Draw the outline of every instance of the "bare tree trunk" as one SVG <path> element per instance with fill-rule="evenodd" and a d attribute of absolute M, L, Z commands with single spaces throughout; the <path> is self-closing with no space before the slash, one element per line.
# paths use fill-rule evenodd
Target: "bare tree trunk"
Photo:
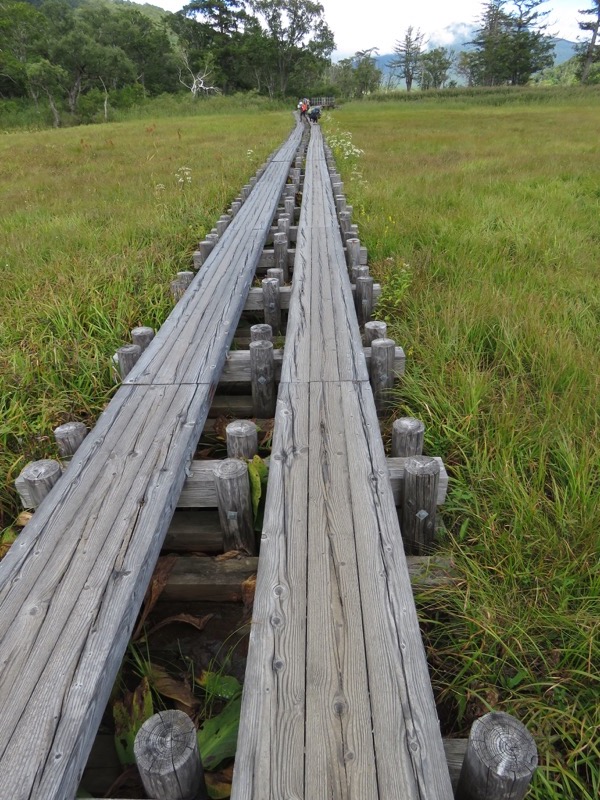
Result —
<path fill-rule="evenodd" d="M 599 13 L 599 17 L 593 29 L 592 38 L 589 45 L 585 60 L 581 78 L 581 83 L 586 83 L 594 60 L 594 54 L 600 23 L 600 10 Z"/>
<path fill-rule="evenodd" d="M 106 123 L 108 120 L 108 104 L 109 96 L 107 88 L 104 79 L 100 78 L 103 87 L 104 93 L 104 119 Z"/>
<path fill-rule="evenodd" d="M 59 112 L 54 101 L 53 97 L 50 92 L 46 92 L 51 110 L 53 115 L 53 127 L 57 128 L 60 127 L 61 123 Z"/>

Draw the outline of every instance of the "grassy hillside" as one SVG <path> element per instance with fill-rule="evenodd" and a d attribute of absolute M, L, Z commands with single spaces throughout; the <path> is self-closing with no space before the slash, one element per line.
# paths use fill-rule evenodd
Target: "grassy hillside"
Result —
<path fill-rule="evenodd" d="M 190 117 L 168 117 L 56 131 L 8 134 L 0 138 L 0 194 L 5 200 L 0 222 L 2 292 L 0 304 L 0 526 L 9 524 L 17 509 L 12 482 L 27 461 L 53 455 L 52 428 L 66 420 L 95 418 L 115 388 L 110 355 L 128 339 L 130 327 L 141 324 L 159 327 L 172 306 L 168 284 L 178 270 L 190 268 L 193 249 L 260 163 L 283 139 L 293 123 L 289 112 L 248 111 Z"/>
<path fill-rule="evenodd" d="M 346 186 L 376 273 L 388 284 L 379 314 L 388 318 L 392 336 L 407 350 L 407 374 L 396 396 L 396 414 L 418 416 L 426 422 L 426 452 L 443 456 L 451 477 L 451 490 L 443 516 L 449 531 L 447 546 L 463 578 L 458 587 L 420 599 L 434 681 L 446 731 L 463 734 L 476 716 L 491 708 L 513 713 L 529 727 L 537 740 L 541 765 L 530 798 L 592 800 L 600 793 L 598 676 L 600 611 L 600 582 L 597 559 L 600 524 L 600 437 L 598 423 L 600 376 L 600 269 L 597 258 L 600 224 L 596 142 L 600 105 L 593 94 L 570 101 L 505 105 L 500 108 L 439 103 L 347 105 L 326 124 L 352 133 L 353 144 L 366 152 L 345 162 Z"/>

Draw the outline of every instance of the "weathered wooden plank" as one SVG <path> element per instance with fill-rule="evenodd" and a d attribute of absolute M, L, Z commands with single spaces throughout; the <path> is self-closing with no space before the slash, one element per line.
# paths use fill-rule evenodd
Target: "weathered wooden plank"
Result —
<path fill-rule="evenodd" d="M 340 385 L 313 383 L 310 388 L 309 486 L 306 674 L 305 797 L 317 800 L 348 797 L 378 797 L 378 792 L 366 661 L 358 575 L 344 427 L 346 422 L 340 414 Z"/>
<path fill-rule="evenodd" d="M 315 134 L 309 144 L 303 201 L 300 218 L 286 340 L 290 344 L 286 351 L 281 379 L 286 382 L 316 380 L 368 380 L 368 373 L 356 320 L 356 314 L 347 275 L 347 267 L 339 233 L 331 189 L 327 180 L 325 163 L 318 157 L 322 147 L 321 134 Z"/>
<path fill-rule="evenodd" d="M 95 794 L 104 795 L 107 788 L 122 773 L 122 768 L 115 751 L 113 735 L 105 734 L 100 734 L 96 737 L 82 781 L 82 785 Z M 468 739 L 452 739 L 444 738 L 443 742 L 444 750 L 453 788 L 457 785 L 468 742 Z"/>
<path fill-rule="evenodd" d="M 450 800 L 452 792 L 444 757 L 436 711 L 417 619 L 383 447 L 378 431 L 377 414 L 369 385 L 345 383 L 341 389 L 342 402 L 340 411 L 345 423 L 362 611 L 373 714 L 373 734 L 376 748 L 379 791 L 381 797 L 392 798 L 416 797 L 431 800 Z"/>
<path fill-rule="evenodd" d="M 279 153 L 281 164 L 265 171 L 265 180 L 239 212 L 239 226 L 254 233 L 249 256 L 235 232 L 222 238 L 197 279 L 129 375 L 129 385 L 121 387 L 94 429 L 81 445 L 66 472 L 0 564 L 0 699 L 3 723 L 0 727 L 0 799 L 7 800 L 36 797 L 53 800 L 72 797 L 111 689 L 118 668 L 208 411 L 225 356 L 247 293 L 246 281 L 260 252 L 259 241 L 266 231 L 264 216 L 275 207 L 299 134 L 296 130 Z M 212 296 L 209 310 L 200 294 L 199 287 Z M 200 347 L 194 337 L 200 334 L 210 346 Z"/>
<path fill-rule="evenodd" d="M 122 387 L 76 453 L 64 475 L 31 520 L 0 565 L 0 637 L 2 721 L 0 728 L 0 798 L 14 800 L 31 797 L 58 798 L 73 796 L 87 751 L 93 740 L 180 490 L 211 400 L 207 387 L 153 387 Z"/>
<path fill-rule="evenodd" d="M 219 461 L 209 459 L 205 460 L 194 460 L 191 465 L 183 488 L 177 504 L 177 508 L 211 508 L 216 507 L 216 493 L 214 485 L 214 470 Z M 388 468 L 395 505 L 400 504 L 404 479 L 404 467 L 406 459 L 398 457 L 396 458 L 387 458 L 386 463 Z M 436 458 L 440 466 L 440 481 L 437 499 L 438 504 L 443 504 L 447 493 L 448 479 L 447 473 L 440 458 Z"/>
<path fill-rule="evenodd" d="M 249 291 L 244 308 L 244 312 L 255 313 L 262 313 L 263 309 L 262 288 L 258 287 L 252 287 Z M 288 310 L 290 305 L 292 286 L 285 286 L 280 288 L 280 300 L 282 310 Z M 378 284 L 374 284 L 373 289 L 374 302 L 378 299 L 381 293 L 381 286 Z M 354 295 L 355 287 L 351 285 L 351 290 Z"/>
<path fill-rule="evenodd" d="M 199 509 L 191 508 L 189 509 L 177 509 L 170 523 L 163 545 L 163 552 L 200 552 L 208 554 L 223 553 L 223 538 L 217 508 L 211 508 Z"/>
<path fill-rule="evenodd" d="M 242 556 L 225 560 L 217 560 L 211 557 L 188 557 L 176 559 L 161 596 L 161 601 L 204 602 L 241 602 L 243 598 L 242 583 L 256 573 L 258 568 L 258 557 Z"/>
<path fill-rule="evenodd" d="M 228 227 L 225 235 L 221 237 L 185 293 L 127 377 L 127 383 L 143 384 L 148 383 L 206 383 L 215 385 L 223 365 L 224 354 L 231 343 L 239 317 L 245 303 L 279 197 L 287 178 L 286 158 L 291 159 L 300 141 L 301 131 L 296 127 L 280 152 L 278 158 L 270 162 L 259 182 Z M 197 342 L 204 342 L 204 347 L 198 347 Z"/>
<path fill-rule="evenodd" d="M 257 572 L 259 559 L 251 557 L 238 557 L 224 561 L 208 557 L 189 555 L 177 560 L 168 578 L 164 593 L 161 597 L 165 600 L 188 602 L 221 601 L 240 601 L 242 582 Z M 413 591 L 419 592 L 450 585 L 456 582 L 457 576 L 448 558 L 439 556 L 407 556 L 407 564 Z M 178 552 L 184 552 L 184 547 L 178 547 Z"/>
<path fill-rule="evenodd" d="M 304 386 L 281 385 L 279 391 L 265 515 L 245 681 L 231 800 L 263 800 L 287 797 L 304 798 L 305 696 L 306 576 L 308 464 L 308 389 Z"/>

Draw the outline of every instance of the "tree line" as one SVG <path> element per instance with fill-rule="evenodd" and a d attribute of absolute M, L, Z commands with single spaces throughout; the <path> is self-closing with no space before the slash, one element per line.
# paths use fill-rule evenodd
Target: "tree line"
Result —
<path fill-rule="evenodd" d="M 117 0 L 0 0 L 0 98 L 28 97 L 35 102 L 48 101 L 57 126 L 64 107 L 74 116 L 83 115 L 90 102 L 97 109 L 129 104 L 142 97 L 188 90 L 194 95 L 216 91 L 229 93 L 253 90 L 271 97 L 306 94 L 306 86 L 315 85 L 328 65 L 334 46 L 333 34 L 323 19 L 323 6 L 311 0 L 194 0 L 175 14 L 145 8 Z"/>
<path fill-rule="evenodd" d="M 21 98 L 49 105 L 56 126 L 65 110 L 78 120 L 102 114 L 108 119 L 109 107 L 127 106 L 144 97 L 184 91 L 196 96 L 217 91 L 226 93 L 254 91 L 272 98 L 326 93 L 351 99 L 378 91 L 384 82 L 374 47 L 332 64 L 335 36 L 325 21 L 323 5 L 312 0 L 195 0 L 173 15 L 153 6 L 141 7 L 123 0 L 0 0 L 0 99 Z M 388 85 L 403 80 L 409 92 L 416 84 L 421 89 L 440 89 L 452 84 L 452 69 L 470 86 L 522 85 L 553 63 L 553 44 L 547 21 L 546 0 L 485 0 L 472 42 L 458 57 L 446 47 L 428 48 L 424 33 L 410 25 L 397 43 L 388 66 Z M 600 82 L 600 0 L 590 0 L 591 7 L 581 10 L 580 29 L 591 37 L 580 45 L 575 71 L 582 82 Z"/>
<path fill-rule="evenodd" d="M 453 67 L 469 86 L 526 85 L 532 76 L 552 66 L 554 59 L 554 45 L 547 20 L 552 11 L 539 8 L 546 5 L 546 0 L 490 0 L 484 3 L 475 34 L 467 49 L 457 56 L 450 49 L 441 47 L 425 50 L 425 34 L 409 26 L 402 39 L 397 41 L 394 51 L 395 57 L 388 65 L 395 76 L 404 80 L 408 92 L 416 82 L 421 89 L 440 89 L 448 84 L 450 71 Z M 591 38 L 579 44 L 573 68 L 574 76 L 583 83 L 600 81 L 600 43 L 598 39 L 600 20 L 600 0 L 592 0 L 592 7 L 578 11 L 584 17 L 579 23 L 580 30 L 591 33 Z"/>

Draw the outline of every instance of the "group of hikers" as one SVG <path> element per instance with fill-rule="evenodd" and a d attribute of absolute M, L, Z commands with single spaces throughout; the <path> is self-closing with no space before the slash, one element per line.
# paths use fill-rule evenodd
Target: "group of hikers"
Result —
<path fill-rule="evenodd" d="M 301 120 L 305 120 L 307 117 L 312 123 L 317 123 L 321 115 L 321 110 L 320 106 L 311 106 L 309 98 L 303 98 L 299 100 L 297 107 L 300 112 L 300 116 Z"/>

